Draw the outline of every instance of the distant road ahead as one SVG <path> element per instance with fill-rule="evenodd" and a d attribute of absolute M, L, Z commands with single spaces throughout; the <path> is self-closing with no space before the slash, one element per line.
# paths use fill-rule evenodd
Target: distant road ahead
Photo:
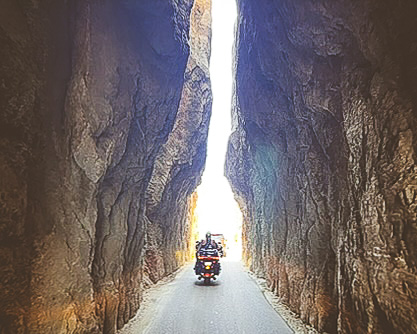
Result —
<path fill-rule="evenodd" d="M 187 265 L 185 269 L 181 271 L 173 281 L 158 288 L 156 292 L 152 294 L 150 300 L 140 316 L 119 333 L 124 334 L 196 334 L 289 334 L 294 333 L 275 311 L 266 300 L 257 284 L 250 278 L 240 262 L 234 262 L 222 261 L 222 271 L 217 281 L 212 282 L 210 286 L 204 285 L 202 281 L 198 281 L 192 269 L 193 265 Z"/>

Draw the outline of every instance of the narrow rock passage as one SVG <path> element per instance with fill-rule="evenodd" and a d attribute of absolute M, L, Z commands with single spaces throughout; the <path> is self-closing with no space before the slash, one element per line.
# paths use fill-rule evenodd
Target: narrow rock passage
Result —
<path fill-rule="evenodd" d="M 218 334 L 232 333 L 247 334 L 288 334 L 293 332 L 265 299 L 260 289 L 247 273 L 240 262 L 223 261 L 222 266 L 223 270 L 218 280 L 213 282 L 208 286 L 197 280 L 193 272 L 191 264 L 186 266 L 173 281 L 157 289 L 149 301 L 150 305 L 143 310 L 141 314 L 119 334 L 160 334 L 164 333 L 181 334 L 185 333 Z"/>

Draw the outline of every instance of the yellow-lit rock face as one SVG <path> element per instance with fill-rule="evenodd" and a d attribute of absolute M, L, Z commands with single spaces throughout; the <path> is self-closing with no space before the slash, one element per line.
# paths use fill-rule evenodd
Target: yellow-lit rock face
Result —
<path fill-rule="evenodd" d="M 187 232 L 189 242 L 188 249 L 188 255 L 187 260 L 193 260 L 195 259 L 196 251 L 195 246 L 199 236 L 198 225 L 198 218 L 196 214 L 196 208 L 197 204 L 198 196 L 197 192 L 194 192 L 189 201 L 189 214 L 188 219 L 190 223 L 190 227 L 188 233 Z"/>
<path fill-rule="evenodd" d="M 209 62 L 210 58 L 211 48 L 211 0 L 196 0 L 192 11 L 191 18 L 191 58 L 195 61 L 196 65 L 202 68 L 208 73 Z"/>
<path fill-rule="evenodd" d="M 0 222 L 0 333 L 114 333 L 132 317 L 140 306 L 143 288 L 174 270 L 188 258 L 190 251 L 189 236 L 193 233 L 188 216 L 193 203 L 192 194 L 200 179 L 205 160 L 207 128 L 211 109 L 211 94 L 208 70 L 210 31 L 210 3 L 190 0 L 78 2 L 22 0 L 17 6 L 15 1 L 7 0 L 2 4 L 0 40 Z"/>

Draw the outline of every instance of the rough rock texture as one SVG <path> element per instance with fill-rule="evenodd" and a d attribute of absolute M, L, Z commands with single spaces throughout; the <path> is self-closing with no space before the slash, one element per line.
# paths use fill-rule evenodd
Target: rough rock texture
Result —
<path fill-rule="evenodd" d="M 244 215 L 243 237 L 245 258 L 251 269 L 268 280 L 275 293 L 307 322 L 319 329 L 334 333 L 417 333 L 417 167 L 416 163 L 417 135 L 417 44 L 415 32 L 417 28 L 417 4 L 414 0 L 396 1 L 373 1 L 287 0 L 267 1 L 239 0 L 236 38 L 235 89 L 233 113 L 234 130 L 230 139 L 225 170 Z"/>
<path fill-rule="evenodd" d="M 0 333 L 113 333 L 135 314 L 140 304 L 145 273 L 156 280 L 179 266 L 186 257 L 190 228 L 187 219 L 192 201 L 191 195 L 200 178 L 205 159 L 205 145 L 211 105 L 211 96 L 207 69 L 210 35 L 210 1 L 197 0 L 194 9 L 193 37 L 190 50 L 190 18 L 194 0 L 178 1 L 53 1 L 5 0 L 0 11 L 0 289 Z M 157 266 L 150 265 L 154 250 L 162 245 L 164 249 L 156 256 Z M 205 21 L 200 30 L 195 24 L 199 20 Z"/>
<path fill-rule="evenodd" d="M 211 0 L 196 0 L 193 8 L 191 20 L 191 52 L 188 61 L 185 74 L 185 80 L 178 112 L 173 128 L 166 141 L 158 153 L 149 186 L 146 193 L 146 204 L 149 230 L 148 243 L 147 252 L 151 260 L 147 262 L 148 266 L 158 266 L 158 270 L 151 270 L 154 274 L 152 278 L 154 282 L 172 271 L 190 255 L 188 247 L 193 234 L 191 220 L 193 216 L 187 208 L 189 203 L 191 210 L 196 199 L 190 197 L 200 181 L 205 161 L 209 119 L 211 114 L 212 97 L 209 78 L 209 66 L 211 31 Z"/>

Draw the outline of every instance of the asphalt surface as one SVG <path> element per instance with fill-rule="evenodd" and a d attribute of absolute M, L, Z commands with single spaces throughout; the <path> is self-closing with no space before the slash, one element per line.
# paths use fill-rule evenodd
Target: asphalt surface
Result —
<path fill-rule="evenodd" d="M 240 262 L 232 262 L 222 261 L 222 271 L 217 281 L 212 281 L 210 285 L 204 285 L 203 281 L 198 281 L 190 264 L 180 272 L 174 280 L 160 287 L 150 300 L 142 315 L 136 319 L 125 329 L 119 333 L 124 334 L 162 334 L 166 333 L 177 334 L 197 333 L 202 334 L 224 334 L 228 333 L 251 334 L 289 334 L 293 332 L 266 300 L 260 288 L 244 269 Z"/>

